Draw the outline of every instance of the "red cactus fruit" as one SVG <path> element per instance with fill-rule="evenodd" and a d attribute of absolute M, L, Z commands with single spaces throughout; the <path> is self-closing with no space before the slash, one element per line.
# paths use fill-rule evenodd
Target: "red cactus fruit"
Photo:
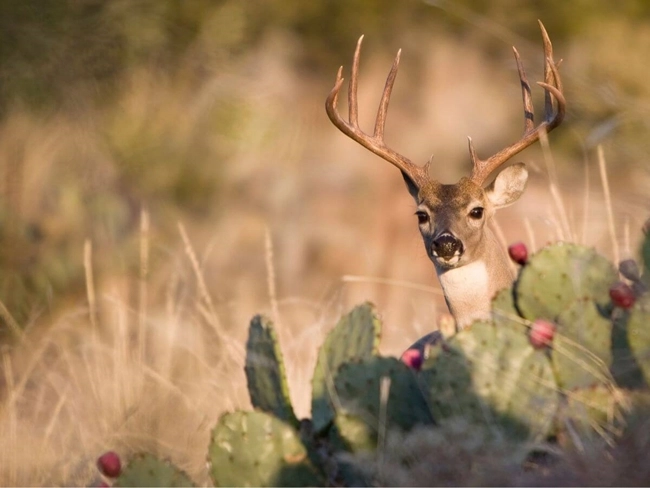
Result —
<path fill-rule="evenodd" d="M 421 371 L 420 370 L 424 361 L 422 353 L 417 349 L 408 349 L 403 353 L 401 357 L 401 361 L 408 366 L 408 367 L 417 371 Z"/>
<path fill-rule="evenodd" d="M 617 306 L 626 309 L 631 308 L 634 304 L 636 299 L 635 295 L 631 287 L 624 282 L 620 281 L 611 286 L 609 293 L 613 303 Z"/>
<path fill-rule="evenodd" d="M 512 244 L 508 248 L 508 252 L 511 259 L 515 262 L 521 265 L 525 265 L 528 260 L 528 253 L 526 245 L 522 242 L 517 242 Z"/>
<path fill-rule="evenodd" d="M 121 471 L 121 462 L 120 458 L 118 454 L 112 451 L 108 451 L 100 456 L 97 461 L 97 466 L 100 472 L 104 475 L 108 477 L 114 478 L 119 476 Z"/>
<path fill-rule="evenodd" d="M 535 349 L 539 349 L 550 346 L 552 342 L 556 327 L 553 323 L 543 319 L 538 319 L 534 321 L 529 332 L 529 340 L 531 344 Z"/>

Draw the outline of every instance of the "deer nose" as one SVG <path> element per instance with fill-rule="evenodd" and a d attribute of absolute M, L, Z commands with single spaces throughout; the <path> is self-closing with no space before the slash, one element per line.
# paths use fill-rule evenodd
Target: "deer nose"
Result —
<path fill-rule="evenodd" d="M 462 242 L 450 233 L 444 233 L 433 241 L 433 254 L 444 259 L 449 259 L 458 253 L 459 255 L 462 251 Z"/>

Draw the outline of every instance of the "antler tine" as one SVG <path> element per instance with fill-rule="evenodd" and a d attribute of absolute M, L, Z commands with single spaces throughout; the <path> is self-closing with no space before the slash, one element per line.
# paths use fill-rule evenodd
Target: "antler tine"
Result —
<path fill-rule="evenodd" d="M 542 22 L 538 20 L 542 34 L 543 40 L 545 60 L 544 71 L 544 85 L 556 87 L 562 93 L 562 83 L 557 70 L 562 60 L 559 60 L 556 64 L 553 60 L 553 47 L 547 32 Z M 545 90 L 545 117 L 549 122 L 552 120 L 553 110 L 553 104 L 551 94 L 549 90 Z"/>
<path fill-rule="evenodd" d="M 545 91 L 545 120 L 536 127 L 534 125 L 534 112 L 531 97 L 531 90 L 519 54 L 515 48 L 513 49 L 522 88 L 522 96 L 524 108 L 524 133 L 520 140 L 505 148 L 485 160 L 481 160 L 477 156 L 470 139 L 470 157 L 473 167 L 470 179 L 481 186 L 490 174 L 509 159 L 538 140 L 542 131 L 549 132 L 562 123 L 566 110 L 566 101 L 563 93 L 561 80 L 558 69 L 561 61 L 556 63 L 553 59 L 553 48 L 548 34 L 541 21 L 539 22 L 543 40 L 545 61 L 544 70 L 544 82 L 537 82 Z"/>
<path fill-rule="evenodd" d="M 361 35 L 358 39 L 354 54 L 348 90 L 348 99 L 349 121 L 354 127 L 358 127 L 358 104 L 357 97 L 358 73 L 360 54 L 361 46 L 365 35 Z"/>
<path fill-rule="evenodd" d="M 520 79 L 524 109 L 524 134 L 534 129 L 534 108 L 532 103 L 531 88 L 526 76 L 523 64 L 517 50 L 513 45 L 513 51 L 515 58 Z"/>
<path fill-rule="evenodd" d="M 374 136 L 383 141 L 385 124 L 388 106 L 392 92 L 393 87 L 396 77 L 401 55 L 401 49 L 399 49 L 393 63 L 390 71 L 387 77 L 384 89 L 378 110 L 376 120 L 374 131 Z"/>
<path fill-rule="evenodd" d="M 335 83 L 326 100 L 326 111 L 333 124 L 346 135 L 364 147 L 397 167 L 419 187 L 429 180 L 427 168 L 416 165 L 407 158 L 399 154 L 385 145 L 384 140 L 384 131 L 388 107 L 400 60 L 401 50 L 397 54 L 387 78 L 379 106 L 372 136 L 362 131 L 358 122 L 358 103 L 357 98 L 358 76 L 360 53 L 363 37 L 362 35 L 358 40 L 354 55 L 348 89 L 348 101 L 349 121 L 345 121 L 339 113 L 337 108 L 338 96 L 343 83 L 342 72 L 342 66 L 338 71 Z"/>

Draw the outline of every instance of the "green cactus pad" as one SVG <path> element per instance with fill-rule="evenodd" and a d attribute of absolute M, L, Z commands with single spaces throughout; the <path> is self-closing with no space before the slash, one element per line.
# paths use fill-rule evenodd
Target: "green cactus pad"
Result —
<path fill-rule="evenodd" d="M 317 432 L 322 430 L 333 420 L 334 416 L 330 394 L 334 384 L 334 377 L 341 364 L 353 359 L 359 359 L 371 357 L 377 353 L 381 329 L 381 324 L 373 305 L 369 303 L 365 303 L 356 307 L 350 312 L 342 317 L 333 330 L 329 333 L 319 351 L 312 381 L 312 419 L 314 428 Z"/>
<path fill-rule="evenodd" d="M 567 440 L 578 447 L 583 448 L 580 444 L 594 437 L 599 437 L 607 441 L 613 440 L 623 424 L 623 410 L 621 402 L 624 398 L 623 393 L 603 385 L 593 385 L 588 387 L 565 391 L 565 402 L 558 416 L 560 428 L 568 433 Z"/>
<path fill-rule="evenodd" d="M 492 301 L 492 317 L 495 323 L 499 324 L 503 322 L 508 323 L 518 318 L 519 314 L 515 306 L 514 297 L 512 288 L 504 288 L 496 294 Z"/>
<path fill-rule="evenodd" d="M 631 311 L 628 323 L 628 335 L 629 345 L 635 357 L 637 363 L 641 369 L 645 378 L 646 383 L 650 383 L 650 295 L 645 295 L 639 300 L 638 300 Z"/>
<path fill-rule="evenodd" d="M 409 430 L 417 425 L 430 425 L 434 423 L 429 407 L 418 383 L 416 373 L 396 358 L 375 356 L 342 364 L 335 378 L 337 416 L 342 413 L 361 419 L 377 434 L 380 429 L 388 429 L 398 427 L 404 430 Z M 387 397 L 381 399 L 381 384 L 385 381 Z M 344 438 L 348 438 L 347 432 L 339 432 Z M 350 438 L 351 445 L 358 443 Z"/>
<path fill-rule="evenodd" d="M 333 445 L 340 451 L 347 451 L 355 453 L 374 451 L 377 446 L 377 433 L 376 426 L 372 426 L 365 420 L 358 416 L 342 412 L 337 412 L 334 421 L 335 429 L 330 429 L 329 434 Z"/>
<path fill-rule="evenodd" d="M 349 454 L 356 455 L 366 453 L 373 453 L 377 447 L 377 431 L 362 418 L 337 411 L 334 421 L 334 428 L 328 429 L 328 441 L 336 454 L 332 458 L 336 464 L 334 482 L 329 486 L 376 486 L 362 467 L 358 463 L 358 458 Z"/>
<path fill-rule="evenodd" d="M 301 441 L 298 433 L 293 427 L 270 414 L 258 411 L 254 412 L 238 411 L 222 415 L 212 433 L 208 453 L 209 472 L 215 486 L 322 486 L 324 481 L 309 459 L 307 450 Z"/>
<path fill-rule="evenodd" d="M 177 468 L 167 461 L 161 460 L 149 454 L 136 454 L 129 462 L 120 475 L 115 481 L 114 486 L 131 487 L 173 487 L 196 486 L 192 481 L 187 474 Z"/>
<path fill-rule="evenodd" d="M 610 371 L 618 387 L 634 390 L 640 389 L 647 386 L 638 361 L 631 349 L 628 333 L 628 325 L 632 310 L 627 310 L 619 308 L 614 310 L 612 318 L 612 363 L 610 367 Z M 650 319 L 650 314 L 644 318 L 646 324 Z"/>
<path fill-rule="evenodd" d="M 608 260 L 598 254 L 593 249 L 573 244 L 559 243 L 545 248 L 536 253 L 522 269 L 515 285 L 516 306 L 523 316 L 532 321 L 538 318 L 553 320 L 578 299 L 589 299 L 602 307 L 610 304 L 609 288 L 619 278 L 616 269 Z"/>
<path fill-rule="evenodd" d="M 595 384 L 611 384 L 612 378 L 609 369 L 612 363 L 611 341 L 612 331 L 612 325 L 609 319 L 602 316 L 594 302 L 587 300 L 578 300 L 572 304 L 557 317 L 557 330 L 554 337 L 551 357 L 559 388 L 572 389 L 585 387 Z"/>
<path fill-rule="evenodd" d="M 472 326 L 459 332 L 443 347 L 436 349 L 426 361 L 421 374 L 422 385 L 428 392 L 434 417 L 438 420 L 460 416 L 481 424 L 496 427 L 511 438 L 536 441 L 544 438 L 551 431 L 553 419 L 559 405 L 559 397 L 550 364 L 544 352 L 535 350 L 529 345 L 525 328 L 517 322 L 496 324 L 485 322 L 475 322 Z"/>
<path fill-rule="evenodd" d="M 642 281 L 646 282 L 646 285 L 650 286 L 650 232 L 648 232 L 645 237 L 641 249 L 641 254 L 644 266 L 644 271 L 642 277 Z"/>
<path fill-rule="evenodd" d="M 249 331 L 249 335 L 246 348 L 246 357 L 245 370 L 251 402 L 254 407 L 266 412 L 272 413 L 280 419 L 297 426 L 298 422 L 292 407 L 283 359 L 274 328 L 271 321 L 265 317 L 258 315 L 251 320 Z"/>

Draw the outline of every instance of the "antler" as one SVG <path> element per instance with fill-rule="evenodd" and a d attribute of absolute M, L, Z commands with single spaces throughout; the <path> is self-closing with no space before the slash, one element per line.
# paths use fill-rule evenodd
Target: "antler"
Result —
<path fill-rule="evenodd" d="M 412 180 L 419 188 L 429 180 L 427 166 L 422 167 L 413 163 L 407 158 L 399 154 L 385 145 L 384 140 L 384 130 L 388 106 L 400 59 L 401 49 L 397 54 L 387 78 L 377 114 L 374 131 L 372 136 L 362 131 L 359 126 L 358 120 L 357 85 L 360 52 L 363 36 L 358 40 L 354 55 L 348 90 L 349 123 L 345 121 L 339 113 L 337 107 L 338 96 L 343 83 L 342 72 L 343 66 L 339 68 L 335 84 L 326 100 L 326 111 L 333 124 L 346 135 L 377 155 L 394 165 Z"/>
<path fill-rule="evenodd" d="M 542 131 L 547 133 L 559 126 L 565 115 L 566 102 L 562 90 L 562 84 L 558 70 L 561 62 L 554 62 L 553 57 L 552 45 L 546 30 L 541 21 L 538 21 L 542 32 L 545 59 L 544 82 L 537 82 L 545 91 L 545 114 L 544 121 L 534 128 L 534 111 L 531 99 L 531 89 L 524 70 L 518 51 L 513 46 L 513 49 L 521 83 L 524 109 L 524 134 L 520 140 L 503 149 L 486 160 L 482 160 L 477 157 L 471 138 L 469 138 L 469 151 L 473 167 L 470 179 L 481 186 L 487 177 L 498 167 L 512 157 L 538 140 Z M 557 104 L 557 110 L 553 114 L 553 97 Z"/>

